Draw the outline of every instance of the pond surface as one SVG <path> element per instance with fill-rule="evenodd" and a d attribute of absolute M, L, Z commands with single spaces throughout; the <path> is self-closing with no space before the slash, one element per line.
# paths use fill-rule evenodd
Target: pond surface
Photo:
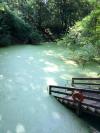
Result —
<path fill-rule="evenodd" d="M 53 97 L 49 96 L 47 88 L 49 84 L 58 85 L 66 85 L 66 80 L 70 80 L 72 77 L 81 76 L 79 77 L 93 76 L 97 76 L 97 72 L 100 66 L 96 65 L 90 65 L 83 69 L 74 62 L 68 59 L 69 55 L 65 48 L 61 47 L 56 47 L 58 46 L 51 44 L 47 43 L 43 45 L 34 46 L 28 45 L 18 46 L 14 46 L 0 49 L 0 133 L 91 133 L 90 129 L 90 125 L 85 121 L 79 118 L 72 112 L 66 108 L 58 102 Z"/>

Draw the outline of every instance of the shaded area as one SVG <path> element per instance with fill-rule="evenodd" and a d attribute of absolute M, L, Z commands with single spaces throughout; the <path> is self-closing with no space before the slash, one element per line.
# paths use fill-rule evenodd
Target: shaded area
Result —
<path fill-rule="evenodd" d="M 88 126 L 87 122 L 82 120 L 69 110 L 64 107 L 53 98 L 48 95 L 47 88 L 49 84 L 62 85 L 66 85 L 66 80 L 70 80 L 73 76 L 97 76 L 97 71 L 96 67 L 99 68 L 98 66 L 93 67 L 89 66 L 85 69 L 80 68 L 75 62 L 65 58 L 69 56 L 69 52 L 65 51 L 63 47 L 58 47 L 51 44 L 46 43 L 45 45 L 32 46 L 28 45 L 5 48 L 0 49 L 0 132 L 3 133 L 34 133 L 32 132 L 40 133 L 38 132 L 47 133 L 66 133 L 66 131 L 69 133 L 89 133 L 90 131 L 89 124 Z"/>

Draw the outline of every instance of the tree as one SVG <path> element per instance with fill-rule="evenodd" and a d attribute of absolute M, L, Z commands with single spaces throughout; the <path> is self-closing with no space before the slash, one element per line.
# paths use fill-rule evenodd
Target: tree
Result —
<path fill-rule="evenodd" d="M 51 23 L 52 25 L 56 25 L 55 28 L 58 24 L 58 27 L 62 27 L 59 29 L 62 31 L 66 31 L 66 28 L 68 32 L 69 28 L 69 27 L 73 26 L 77 20 L 80 20 L 85 16 L 89 14 L 92 8 L 92 7 L 87 0 L 75 0 L 77 1 L 73 0 L 48 0 L 47 5 L 48 3 L 49 9 L 51 13 L 52 18 L 51 19 Z"/>
<path fill-rule="evenodd" d="M 55 37 L 59 37 L 67 31 L 67 34 L 71 26 L 73 26 L 77 20 L 82 20 L 82 18 L 89 14 L 92 9 L 92 4 L 89 4 L 88 0 L 46 0 L 48 1 L 40 0 L 4 0 L 0 1 L 7 7 L 8 7 L 13 14 L 22 20 L 27 24 L 30 25 L 32 30 L 35 31 L 37 30 L 38 31 L 43 34 L 44 34 L 43 30 L 48 29 L 53 36 L 55 39 Z"/>
<path fill-rule="evenodd" d="M 64 44 L 70 49 L 76 53 L 74 57 L 77 61 L 81 61 L 86 62 L 93 60 L 100 59 L 100 17 L 99 19 L 100 13 L 100 9 L 99 11 L 100 7 L 98 6 L 96 6 L 93 11 L 90 11 L 92 12 L 81 21 L 76 22 L 76 24 L 72 27 L 70 28 L 69 33 L 66 34 L 60 42 L 62 44 Z"/>

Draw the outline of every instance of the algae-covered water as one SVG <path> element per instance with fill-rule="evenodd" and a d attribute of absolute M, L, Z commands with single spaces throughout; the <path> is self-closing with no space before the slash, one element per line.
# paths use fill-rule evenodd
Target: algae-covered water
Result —
<path fill-rule="evenodd" d="M 79 77 L 93 76 L 97 76 L 98 71 L 100 66 L 93 64 L 94 65 L 89 65 L 83 69 L 83 68 L 77 65 L 76 63 L 66 57 L 69 57 L 69 52 L 65 48 L 56 46 L 52 44 L 47 43 L 43 45 L 31 46 L 32 45 L 13 46 L 5 48 L 0 48 L 0 133 L 91 133 L 90 127 L 91 125 L 86 121 L 79 118 L 72 112 L 66 108 L 58 102 L 53 97 L 49 96 L 47 88 L 49 84 L 62 85 L 64 86 L 66 84 L 66 80 L 70 80 L 72 77 L 81 76 Z"/>

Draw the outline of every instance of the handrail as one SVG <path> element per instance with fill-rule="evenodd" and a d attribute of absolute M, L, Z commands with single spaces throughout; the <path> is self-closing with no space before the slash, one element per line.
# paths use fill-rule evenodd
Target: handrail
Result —
<path fill-rule="evenodd" d="M 72 86 L 74 86 L 74 84 L 89 85 L 100 85 L 100 83 L 92 83 L 88 82 L 90 83 L 85 83 L 79 82 L 75 83 L 75 80 L 79 80 L 83 81 L 87 80 L 86 81 L 90 80 L 93 81 L 93 80 L 100 81 L 100 78 L 72 78 Z"/>
<path fill-rule="evenodd" d="M 52 90 L 51 92 L 54 93 L 58 94 L 62 94 L 66 96 L 67 94 L 67 96 L 71 96 L 73 95 L 66 92 L 61 92 Z M 89 96 L 85 96 L 85 99 L 94 100 L 100 102 L 100 98 L 93 97 Z"/>
<path fill-rule="evenodd" d="M 49 94 L 51 94 L 52 88 L 63 89 L 71 91 L 76 90 L 76 91 L 80 91 L 87 92 L 100 94 L 100 90 L 95 89 L 91 90 L 92 89 L 86 89 L 73 87 L 65 87 L 53 85 L 49 85 Z"/>
<path fill-rule="evenodd" d="M 71 79 L 80 80 L 100 80 L 100 78 L 73 78 Z"/>
<path fill-rule="evenodd" d="M 84 89 L 83 88 L 81 89 L 74 88 L 68 87 L 64 87 L 52 85 L 50 85 L 49 88 L 49 94 L 51 95 L 52 92 L 55 93 L 66 95 L 72 96 L 70 95 L 73 95 L 66 92 L 63 92 L 55 90 L 52 90 L 52 88 L 63 89 L 70 91 L 75 91 L 73 90 L 80 91 L 81 90 L 83 92 L 87 92 L 91 93 L 100 94 L 100 90 L 96 90 Z M 100 98 L 93 97 L 89 96 L 85 96 L 86 99 L 99 101 L 100 103 Z"/>
<path fill-rule="evenodd" d="M 77 114 L 78 114 L 79 116 L 82 111 L 85 112 L 96 115 L 96 116 L 100 116 L 100 113 L 96 113 L 97 110 L 100 110 L 100 90 L 95 89 L 91 90 L 92 89 L 87 89 L 72 87 L 65 87 L 53 85 L 49 85 L 49 94 L 52 95 L 59 100 L 64 103 L 69 105 L 74 109 L 75 109 Z M 75 91 L 81 91 L 83 94 L 85 99 L 83 102 L 77 101 L 79 100 L 75 101 L 74 101 L 72 97 L 73 91 L 77 90 Z M 92 111 L 93 112 L 89 111 L 92 109 L 90 108 L 94 108 L 94 112 Z M 86 106 L 86 111 L 84 107 L 84 106 Z M 68 102 L 65 102 L 66 101 Z"/>

